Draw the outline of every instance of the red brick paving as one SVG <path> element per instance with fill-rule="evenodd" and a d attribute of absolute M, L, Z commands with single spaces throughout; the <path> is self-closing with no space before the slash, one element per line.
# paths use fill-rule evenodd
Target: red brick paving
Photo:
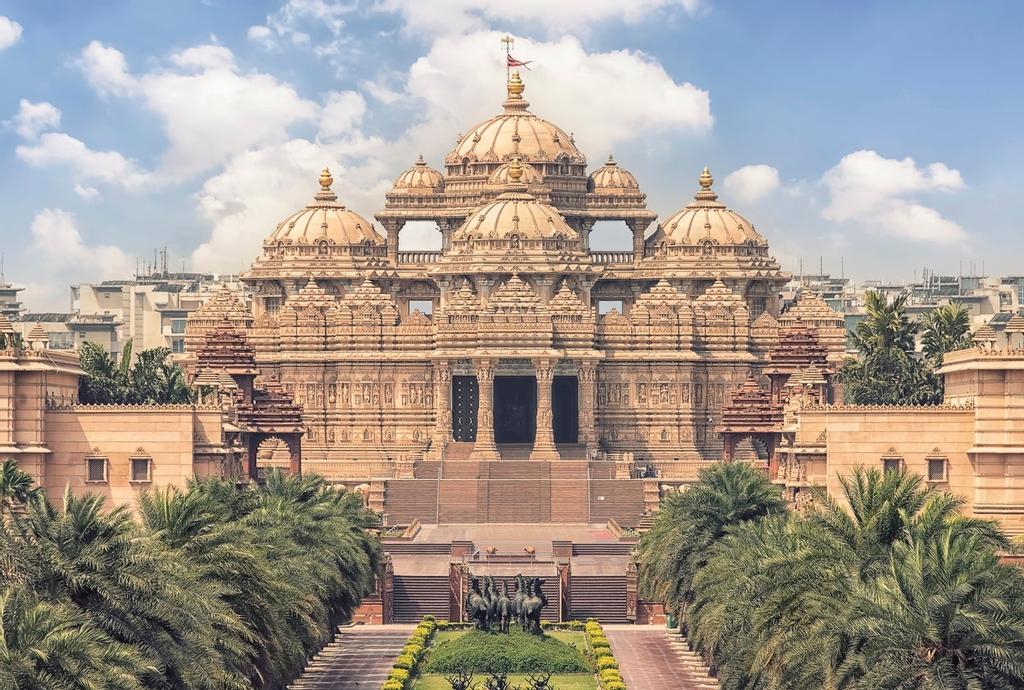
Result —
<path fill-rule="evenodd" d="M 629 690 L 704 690 L 718 687 L 717 682 L 706 675 L 706 671 L 696 656 L 686 650 L 685 641 L 675 632 L 670 631 L 663 626 L 605 625 L 604 629 L 620 667 L 625 682 Z"/>

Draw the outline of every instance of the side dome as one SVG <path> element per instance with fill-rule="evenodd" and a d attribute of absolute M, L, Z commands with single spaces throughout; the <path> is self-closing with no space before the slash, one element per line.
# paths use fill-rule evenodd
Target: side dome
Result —
<path fill-rule="evenodd" d="M 331 189 L 333 178 L 325 167 L 319 178 L 320 188 L 311 203 L 282 221 L 264 243 L 266 245 L 287 244 L 354 246 L 366 245 L 383 246 L 385 242 L 384 238 L 374 227 L 372 223 L 340 203 Z"/>
<path fill-rule="evenodd" d="M 517 156 L 526 162 L 563 162 L 585 166 L 585 157 L 576 146 L 573 137 L 554 124 L 528 111 L 529 103 L 522 97 L 525 87 L 517 71 L 512 71 L 508 85 L 508 97 L 504 103 L 503 112 L 470 128 L 466 134 L 460 136 L 458 143 L 445 159 L 448 166 L 458 166 L 464 163 L 492 163 L 506 161 Z"/>
<path fill-rule="evenodd" d="M 618 165 L 618 164 L 610 154 L 604 166 L 591 173 L 588 179 L 588 191 L 600 194 L 621 194 L 625 192 L 630 192 L 634 193 L 639 191 L 639 185 L 634 175 Z"/>
<path fill-rule="evenodd" d="M 743 216 L 729 209 L 718 200 L 718 196 L 712 189 L 713 179 L 708 168 L 704 169 L 699 179 L 700 188 L 692 202 L 667 218 L 647 241 L 648 246 L 655 246 L 664 243 L 671 245 L 703 245 L 708 244 L 738 246 L 751 244 L 767 248 L 767 242 Z"/>
<path fill-rule="evenodd" d="M 492 173 L 488 181 L 490 185 L 506 186 L 512 183 L 519 183 L 529 185 L 535 185 L 542 184 L 543 180 L 541 175 L 533 166 L 523 163 L 520 164 L 520 177 L 517 181 L 511 178 L 510 173 L 513 163 L 509 162 L 501 165 Z"/>
<path fill-rule="evenodd" d="M 410 168 L 402 172 L 395 181 L 392 188 L 393 193 L 402 193 L 426 194 L 444 191 L 444 182 L 442 173 L 428 166 L 420 154 L 416 163 Z"/>

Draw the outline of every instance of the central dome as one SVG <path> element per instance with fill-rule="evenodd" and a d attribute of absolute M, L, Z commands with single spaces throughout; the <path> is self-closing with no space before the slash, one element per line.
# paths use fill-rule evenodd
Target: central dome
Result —
<path fill-rule="evenodd" d="M 525 88 L 517 71 L 513 71 L 508 84 L 508 98 L 504 103 L 504 112 L 472 127 L 458 142 L 456 146 L 447 156 L 446 165 L 457 166 L 463 163 L 490 163 L 507 161 L 517 156 L 526 162 L 554 162 L 563 161 L 576 164 L 585 164 L 585 158 L 575 145 L 573 137 L 557 126 L 528 111 L 529 103 L 521 96 Z"/>
<path fill-rule="evenodd" d="M 320 190 L 311 203 L 282 221 L 265 241 L 264 245 L 285 244 L 351 246 L 367 245 L 383 246 L 384 238 L 377 232 L 372 223 L 343 205 L 331 188 L 334 180 L 326 167 L 319 178 Z"/>

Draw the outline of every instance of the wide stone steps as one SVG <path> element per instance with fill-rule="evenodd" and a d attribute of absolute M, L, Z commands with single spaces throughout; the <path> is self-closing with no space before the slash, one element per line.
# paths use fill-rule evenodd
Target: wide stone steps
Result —
<path fill-rule="evenodd" d="M 719 688 L 718 682 L 713 678 L 709 676 L 709 669 L 697 652 L 690 650 L 687 639 L 676 632 L 669 632 L 669 642 L 679 659 L 681 665 L 692 681 L 690 687 L 710 690 Z"/>
<path fill-rule="evenodd" d="M 363 690 L 380 688 L 390 672 L 394 660 L 400 652 L 414 626 L 355 626 L 339 629 L 334 641 L 313 657 L 300 677 L 289 687 L 295 690 Z"/>
<path fill-rule="evenodd" d="M 590 575 L 572 575 L 570 581 L 570 618 L 580 620 L 595 618 L 602 623 L 628 623 L 626 615 L 626 576 Z"/>
<path fill-rule="evenodd" d="M 698 655 L 689 650 L 685 639 L 680 636 L 677 630 L 668 630 L 660 626 L 606 625 L 605 630 L 627 686 L 632 690 L 659 690 L 671 688 L 675 690 L 710 690 L 719 688 L 717 681 L 708 676 L 708 670 Z"/>
<path fill-rule="evenodd" d="M 395 574 L 393 581 L 393 604 L 394 622 L 399 623 L 417 623 L 426 615 L 430 614 L 439 620 L 449 619 L 450 582 L 448 576 L 404 576 Z"/>
<path fill-rule="evenodd" d="M 388 523 L 393 525 L 400 524 L 409 524 L 418 518 L 422 523 L 437 523 L 438 495 L 438 482 L 434 480 L 426 480 L 408 479 L 406 480 L 388 480 L 385 484 L 385 512 L 388 516 Z"/>

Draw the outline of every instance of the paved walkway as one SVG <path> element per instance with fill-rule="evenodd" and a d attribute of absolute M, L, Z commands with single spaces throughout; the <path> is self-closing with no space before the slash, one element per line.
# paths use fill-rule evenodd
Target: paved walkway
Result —
<path fill-rule="evenodd" d="M 378 690 L 390 672 L 394 661 L 414 629 L 414 625 L 360 626 L 342 627 L 334 641 L 323 650 L 310 662 L 302 676 L 290 686 L 293 690 Z"/>
<path fill-rule="evenodd" d="M 699 656 L 687 649 L 686 642 L 676 631 L 668 630 L 663 626 L 603 625 L 625 682 L 629 690 L 665 690 L 670 688 L 681 690 L 709 690 L 719 688 L 716 680 L 708 677 L 707 672 Z"/>

